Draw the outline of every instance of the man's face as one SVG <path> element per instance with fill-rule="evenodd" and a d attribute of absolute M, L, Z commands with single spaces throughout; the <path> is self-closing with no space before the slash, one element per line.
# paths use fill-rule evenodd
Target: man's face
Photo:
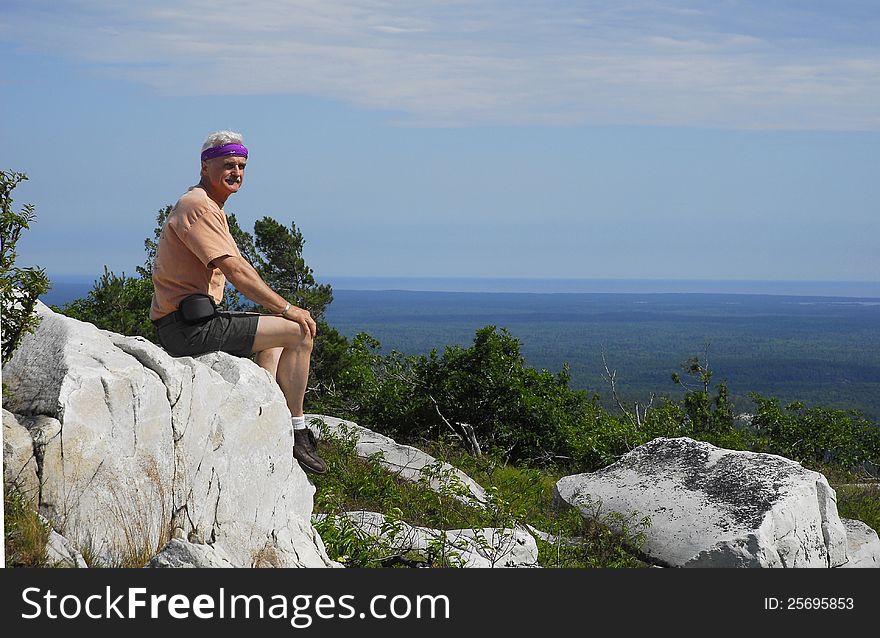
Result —
<path fill-rule="evenodd" d="M 202 175 L 205 185 L 215 194 L 224 200 L 234 193 L 238 191 L 243 181 L 245 167 L 247 162 L 246 158 L 239 156 L 225 156 L 202 161 Z"/>

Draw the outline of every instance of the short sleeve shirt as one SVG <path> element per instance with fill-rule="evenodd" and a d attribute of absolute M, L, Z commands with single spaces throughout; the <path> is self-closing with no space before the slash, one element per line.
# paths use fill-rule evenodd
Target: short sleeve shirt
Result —
<path fill-rule="evenodd" d="M 218 304 L 222 301 L 226 280 L 223 274 L 212 262 L 224 256 L 240 256 L 240 252 L 231 235 L 225 213 L 200 187 L 194 187 L 181 197 L 170 213 L 159 239 L 153 270 L 154 292 L 150 314 L 150 319 L 155 320 L 176 310 L 181 300 L 192 294 L 201 293 L 211 295 Z"/>

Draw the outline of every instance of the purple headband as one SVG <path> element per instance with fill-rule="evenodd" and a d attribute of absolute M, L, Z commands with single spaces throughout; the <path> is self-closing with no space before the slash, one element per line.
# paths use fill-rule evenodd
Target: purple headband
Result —
<path fill-rule="evenodd" d="M 204 161 L 218 157 L 232 155 L 241 156 L 247 158 L 248 154 L 247 148 L 244 145 L 233 143 L 212 147 L 205 150 L 201 153 L 201 160 Z"/>

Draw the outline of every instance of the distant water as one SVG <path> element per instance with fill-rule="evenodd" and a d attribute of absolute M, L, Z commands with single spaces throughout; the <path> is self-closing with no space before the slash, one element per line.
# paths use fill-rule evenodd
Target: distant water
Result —
<path fill-rule="evenodd" d="M 628 294 L 679 293 L 734 294 L 741 295 L 790 295 L 802 297 L 880 297 L 880 281 L 752 281 L 684 279 L 520 279 L 405 277 L 330 277 L 325 280 L 340 290 L 404 290 L 434 292 L 512 292 L 535 293 L 624 293 Z"/>
<path fill-rule="evenodd" d="M 47 305 L 51 305 L 62 306 L 73 300 L 86 297 L 93 285 L 94 281 L 86 283 L 58 282 L 52 281 L 52 287 L 49 291 L 39 299 Z"/>
<path fill-rule="evenodd" d="M 433 278 L 399 277 L 325 277 L 317 275 L 316 279 L 321 283 L 330 283 L 335 290 L 389 290 L 441 292 L 530 293 L 602 293 L 645 294 L 660 293 L 757 294 L 811 297 L 835 297 L 880 298 L 880 282 L 850 281 L 763 281 L 741 280 L 673 280 L 647 279 L 535 279 L 513 278 Z M 75 299 L 85 297 L 98 277 L 68 275 L 50 276 L 54 287 L 40 299 L 47 304 L 62 305 Z"/>
<path fill-rule="evenodd" d="M 512 278 L 428 278 L 386 277 L 330 277 L 323 280 L 332 284 L 334 289 L 345 290 L 390 290 L 456 292 L 564 293 L 619 293 L 634 294 L 670 293 L 753 294 L 784 295 L 798 296 L 880 298 L 880 282 L 848 281 L 764 281 L 742 280 L 672 280 L 650 279 L 534 279 Z"/>

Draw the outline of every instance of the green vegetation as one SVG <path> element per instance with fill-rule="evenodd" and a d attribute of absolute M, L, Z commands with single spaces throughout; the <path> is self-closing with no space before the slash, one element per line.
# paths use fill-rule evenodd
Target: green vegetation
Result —
<path fill-rule="evenodd" d="M 49 282 L 43 269 L 34 267 L 20 268 L 16 265 L 16 246 L 22 231 L 28 229 L 35 218 L 34 206 L 30 204 L 23 205 L 18 213 L 13 210 L 12 192 L 17 185 L 28 179 L 25 174 L 9 171 L 0 171 L 0 307 L 3 317 L 2 340 L 2 361 L 5 365 L 25 335 L 36 327 L 38 320 L 34 312 L 37 299 L 49 289 Z"/>
<path fill-rule="evenodd" d="M 312 269 L 306 265 L 302 255 L 304 240 L 302 234 L 292 222 L 289 229 L 270 217 L 263 217 L 254 224 L 255 237 L 254 266 L 270 287 L 295 305 L 308 310 L 316 321 L 322 319 L 326 308 L 332 301 L 332 290 L 330 285 L 317 283 L 314 278 Z"/>
<path fill-rule="evenodd" d="M 866 463 L 876 466 L 880 460 L 880 429 L 857 412 L 820 407 L 807 409 L 802 403 L 792 403 L 782 410 L 777 399 L 752 395 L 759 409 L 750 424 L 757 433 L 754 447 L 760 450 L 778 454 L 810 466 L 826 464 L 845 469 L 857 468 Z"/>
<path fill-rule="evenodd" d="M 149 318 L 149 309 L 152 297 L 153 287 L 150 279 L 141 277 L 129 277 L 124 274 L 118 275 L 108 270 L 105 265 L 104 273 L 96 282 L 86 298 L 76 300 L 64 306 L 61 310 L 64 314 L 95 325 L 100 328 L 132 336 L 142 336 L 155 342 L 157 338 L 154 327 Z"/>
<path fill-rule="evenodd" d="M 39 517 L 31 501 L 13 484 L 4 486 L 4 503 L 5 517 L 4 522 L 6 567 L 44 567 L 49 566 L 46 549 L 51 529 Z"/>
<path fill-rule="evenodd" d="M 860 520 L 875 530 L 880 530 L 880 484 L 865 485 L 845 485 L 836 487 L 838 502 L 838 513 L 841 518 Z"/>

